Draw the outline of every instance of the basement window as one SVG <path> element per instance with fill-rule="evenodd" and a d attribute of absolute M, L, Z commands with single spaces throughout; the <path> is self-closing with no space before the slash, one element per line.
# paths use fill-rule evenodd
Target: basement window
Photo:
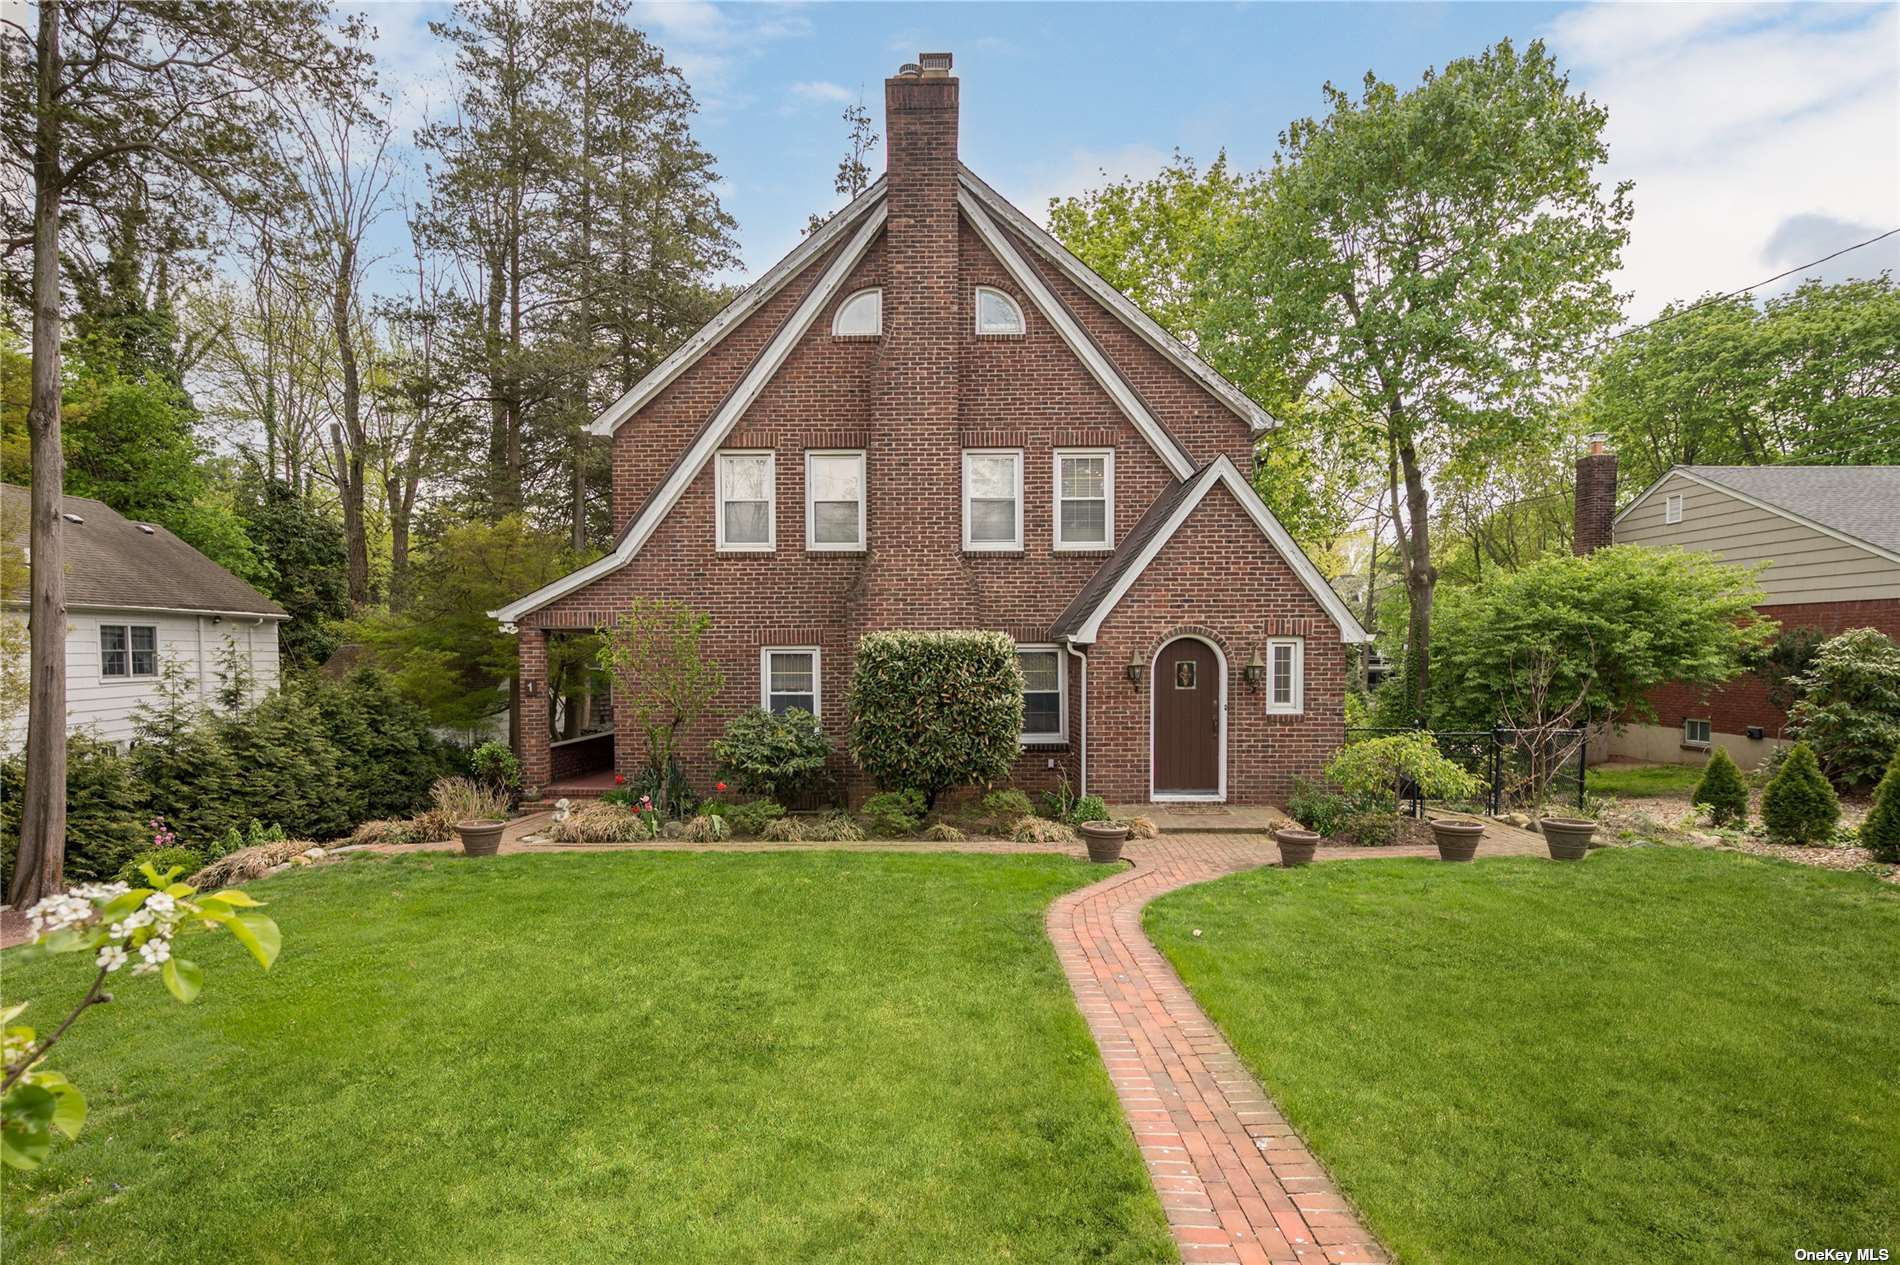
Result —
<path fill-rule="evenodd" d="M 975 292 L 975 306 L 976 334 L 981 335 L 1021 335 L 1026 331 L 1022 310 L 1013 298 L 1003 291 L 989 287 L 978 287 Z"/>
<path fill-rule="evenodd" d="M 835 336 L 860 337 L 877 336 L 881 334 L 881 289 L 872 288 L 859 291 L 844 300 L 837 310 L 832 331 Z"/>
<path fill-rule="evenodd" d="M 1686 746 L 1707 747 L 1712 744 L 1711 721 L 1707 719 L 1685 719 L 1683 723 L 1683 741 Z"/>

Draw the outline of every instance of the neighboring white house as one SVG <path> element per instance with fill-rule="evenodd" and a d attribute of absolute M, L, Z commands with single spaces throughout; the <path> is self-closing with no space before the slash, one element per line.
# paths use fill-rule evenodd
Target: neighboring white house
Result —
<path fill-rule="evenodd" d="M 219 686 L 218 664 L 225 645 L 233 646 L 248 663 L 258 692 L 274 687 L 279 677 L 279 626 L 288 616 L 281 607 L 162 527 L 130 521 L 100 501 L 70 496 L 63 498 L 68 626 L 66 657 L 69 731 L 83 730 L 122 744 L 132 736 L 132 714 L 137 705 L 153 696 L 168 665 L 177 665 L 202 699 L 211 700 Z M 26 619 L 24 572 L 27 559 L 28 494 L 25 488 L 0 484 L 0 524 L 8 544 L 0 619 Z M 24 709 L 0 738 L 0 750 L 15 751 L 25 742 Z"/>

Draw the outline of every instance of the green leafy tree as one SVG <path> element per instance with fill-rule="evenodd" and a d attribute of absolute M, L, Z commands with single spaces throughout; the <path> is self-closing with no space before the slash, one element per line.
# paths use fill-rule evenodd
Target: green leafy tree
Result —
<path fill-rule="evenodd" d="M 1761 803 L 1762 820 L 1770 838 L 1779 842 L 1802 844 L 1828 841 L 1839 819 L 1839 804 L 1835 791 L 1821 771 L 1814 749 L 1805 742 L 1796 742 L 1764 790 Z"/>
<path fill-rule="evenodd" d="M 1790 713 L 1790 729 L 1814 750 L 1829 778 L 1845 789 L 1873 784 L 1900 747 L 1900 644 L 1872 627 L 1847 630 L 1823 642 L 1806 669 L 1791 679 L 1798 698 Z"/>
<path fill-rule="evenodd" d="M 1749 804 L 1748 791 L 1738 768 L 1726 749 L 1718 746 L 1712 751 L 1704 772 L 1691 796 L 1691 803 L 1708 807 L 1715 822 L 1719 825 L 1737 824 L 1747 819 Z"/>
<path fill-rule="evenodd" d="M 315 666 L 327 660 L 341 642 L 337 623 L 349 615 L 346 544 L 341 526 L 280 481 L 268 480 L 250 487 L 241 510 L 250 540 L 261 555 L 270 560 L 274 574 L 265 582 L 265 590 L 291 617 L 280 628 L 280 647 L 286 663 L 293 667 Z"/>
<path fill-rule="evenodd" d="M 850 691 L 850 753 L 861 769 L 883 790 L 921 790 L 931 805 L 945 789 L 967 784 L 991 785 L 1007 777 L 1020 748 L 1024 683 L 1013 642 L 1001 633 L 936 632 L 870 633 L 859 640 Z"/>
<path fill-rule="evenodd" d="M 1900 754 L 1895 754 L 1876 790 L 1872 809 L 1860 828 L 1859 837 L 1861 845 L 1872 852 L 1876 860 L 1888 863 L 1900 863 Z"/>
<path fill-rule="evenodd" d="M 671 599 L 636 597 L 610 623 L 598 627 L 600 666 L 612 674 L 615 684 L 616 725 L 625 721 L 644 738 L 649 772 L 656 779 L 656 806 L 664 816 L 672 798 L 666 772 L 674 765 L 681 734 L 702 716 L 725 683 L 723 671 L 706 651 L 705 640 L 712 627 L 711 616 Z"/>

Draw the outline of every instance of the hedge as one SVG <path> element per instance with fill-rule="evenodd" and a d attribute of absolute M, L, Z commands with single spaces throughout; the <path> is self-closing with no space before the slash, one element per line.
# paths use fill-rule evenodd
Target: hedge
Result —
<path fill-rule="evenodd" d="M 882 789 L 914 788 L 932 800 L 946 788 L 969 784 L 989 785 L 1006 778 L 1018 753 L 1023 720 L 1023 681 L 1013 642 L 1004 634 L 981 632 L 885 632 L 868 634 L 859 641 L 849 696 L 851 719 L 849 751 L 860 768 Z"/>

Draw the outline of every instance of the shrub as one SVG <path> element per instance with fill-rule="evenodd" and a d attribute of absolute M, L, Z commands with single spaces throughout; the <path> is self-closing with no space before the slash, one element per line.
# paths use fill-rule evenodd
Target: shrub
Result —
<path fill-rule="evenodd" d="M 967 840 L 967 836 L 962 830 L 945 822 L 937 822 L 926 828 L 921 837 L 930 842 L 959 842 Z"/>
<path fill-rule="evenodd" d="M 508 797 L 511 804 L 518 804 L 522 787 L 522 776 L 519 762 L 509 745 L 496 741 L 488 741 L 475 748 L 470 757 L 470 768 L 475 781 Z"/>
<path fill-rule="evenodd" d="M 112 744 L 81 733 L 68 738 L 67 811 L 65 870 L 68 880 L 103 880 L 118 873 L 126 862 L 150 846 L 150 838 L 140 827 L 146 805 L 132 765 Z M 13 859 L 17 850 L 25 782 L 24 752 L 0 763 L 0 893 L 10 884 Z"/>
<path fill-rule="evenodd" d="M 141 852 L 124 863 L 115 876 L 117 880 L 136 888 L 150 886 L 138 867 L 148 863 L 161 875 L 174 867 L 186 875 L 194 873 L 204 865 L 204 857 L 195 850 L 180 846 L 170 846 Z"/>
<path fill-rule="evenodd" d="M 1288 813 L 1298 824 L 1323 836 L 1336 837 L 1340 835 L 1347 819 L 1354 809 L 1346 796 L 1308 778 L 1294 777 L 1287 802 Z"/>
<path fill-rule="evenodd" d="M 418 819 L 379 819 L 363 823 L 350 835 L 347 842 L 349 846 L 401 845 L 431 840 L 425 835 Z"/>
<path fill-rule="evenodd" d="M 767 841 L 796 842 L 802 841 L 804 836 L 802 823 L 799 819 L 787 816 L 783 816 L 766 821 L 760 833 L 761 837 Z"/>
<path fill-rule="evenodd" d="M 1396 799 L 1401 781 L 1409 781 L 1423 798 L 1437 800 L 1459 800 L 1474 797 L 1481 787 L 1478 779 L 1441 754 L 1431 734 L 1415 731 L 1345 745 L 1326 766 L 1325 775 L 1355 801 Z"/>
<path fill-rule="evenodd" d="M 1876 790 L 1872 809 L 1860 828 L 1859 837 L 1860 845 L 1870 850 L 1876 860 L 1888 863 L 1900 863 L 1900 754 L 1895 755 Z"/>
<path fill-rule="evenodd" d="M 1806 670 L 1791 678 L 1799 697 L 1790 713 L 1790 726 L 1795 735 L 1812 746 L 1821 768 L 1832 781 L 1846 789 L 1873 784 L 1900 748 L 1900 644 L 1871 627 L 1847 630 L 1821 644 Z"/>
<path fill-rule="evenodd" d="M 1006 789 L 989 792 L 980 801 L 980 816 L 983 827 L 991 833 L 1007 834 L 1021 818 L 1033 815 L 1033 808 L 1026 794 L 1020 790 Z"/>
<path fill-rule="evenodd" d="M 912 788 L 880 792 L 871 796 L 864 802 L 859 814 L 874 835 L 889 837 L 908 835 L 915 832 L 921 823 L 925 810 L 924 794 Z"/>
<path fill-rule="evenodd" d="M 807 841 L 828 842 L 858 842 L 864 839 L 864 834 L 849 817 L 841 813 L 832 813 L 804 823 L 801 832 L 802 838 Z"/>
<path fill-rule="evenodd" d="M 1072 823 L 1077 823 L 1107 820 L 1109 816 L 1107 804 L 1102 797 L 1091 794 L 1078 798 L 1072 806 L 1068 820 Z"/>
<path fill-rule="evenodd" d="M 503 793 L 464 777 L 448 777 L 437 780 L 431 791 L 435 810 L 444 815 L 451 824 L 464 821 L 501 820 L 508 816 L 509 806 L 507 796 Z"/>
<path fill-rule="evenodd" d="M 652 819 L 619 806 L 602 803 L 584 803 L 570 810 L 564 819 L 550 823 L 545 832 L 548 838 L 562 843 L 611 843 L 642 842 L 655 837 Z"/>
<path fill-rule="evenodd" d="M 1151 817 L 1144 815 L 1137 815 L 1127 819 L 1126 823 L 1129 827 L 1131 839 L 1153 839 L 1158 837 L 1160 833 L 1158 825 Z"/>
<path fill-rule="evenodd" d="M 686 825 L 683 836 L 687 841 L 699 843 L 711 843 L 723 840 L 729 835 L 729 827 L 722 815 L 702 814 L 692 818 Z"/>
<path fill-rule="evenodd" d="M 1041 796 L 1042 805 L 1041 814 L 1048 819 L 1067 822 L 1075 819 L 1076 797 L 1065 771 L 1060 776 L 1057 786 Z"/>
<path fill-rule="evenodd" d="M 1764 790 L 1761 805 L 1761 816 L 1769 837 L 1778 842 L 1802 844 L 1829 840 L 1839 816 L 1838 801 L 1832 786 L 1822 774 L 1813 748 L 1804 741 L 1793 745 L 1781 768 Z"/>
<path fill-rule="evenodd" d="M 1030 815 L 1018 819 L 1011 829 L 1009 837 L 1013 842 L 1041 844 L 1077 842 L 1078 836 L 1072 827 L 1065 823 Z"/>
<path fill-rule="evenodd" d="M 291 860 L 316 846 L 313 842 L 302 840 L 288 840 L 248 847 L 212 861 L 186 880 L 201 889 L 251 881 L 262 877 L 270 870 Z"/>
<path fill-rule="evenodd" d="M 728 805 L 724 815 L 736 834 L 755 836 L 762 835 L 767 824 L 784 816 L 786 810 L 780 804 L 768 799 L 761 799 Z"/>
<path fill-rule="evenodd" d="M 762 708 L 752 708 L 734 717 L 711 746 L 720 775 L 742 791 L 782 801 L 795 800 L 820 786 L 832 747 L 818 720 L 809 712 L 796 708 L 777 715 Z"/>
<path fill-rule="evenodd" d="M 1020 749 L 1023 680 L 1013 642 L 1001 633 L 935 633 L 889 632 L 868 634 L 859 641 L 850 692 L 850 753 L 877 785 L 889 789 L 912 787 L 923 791 L 928 803 L 949 786 L 994 783 L 1006 777 Z"/>
<path fill-rule="evenodd" d="M 1708 806 L 1715 824 L 1724 825 L 1745 821 L 1748 815 L 1749 801 L 1747 788 L 1735 763 L 1724 748 L 1715 747 L 1692 795 L 1692 804 Z"/>
<path fill-rule="evenodd" d="M 1382 809 L 1355 809 L 1349 812 L 1341 823 L 1337 837 L 1364 846 L 1387 846 L 1397 841 L 1401 819 L 1394 810 Z"/>

